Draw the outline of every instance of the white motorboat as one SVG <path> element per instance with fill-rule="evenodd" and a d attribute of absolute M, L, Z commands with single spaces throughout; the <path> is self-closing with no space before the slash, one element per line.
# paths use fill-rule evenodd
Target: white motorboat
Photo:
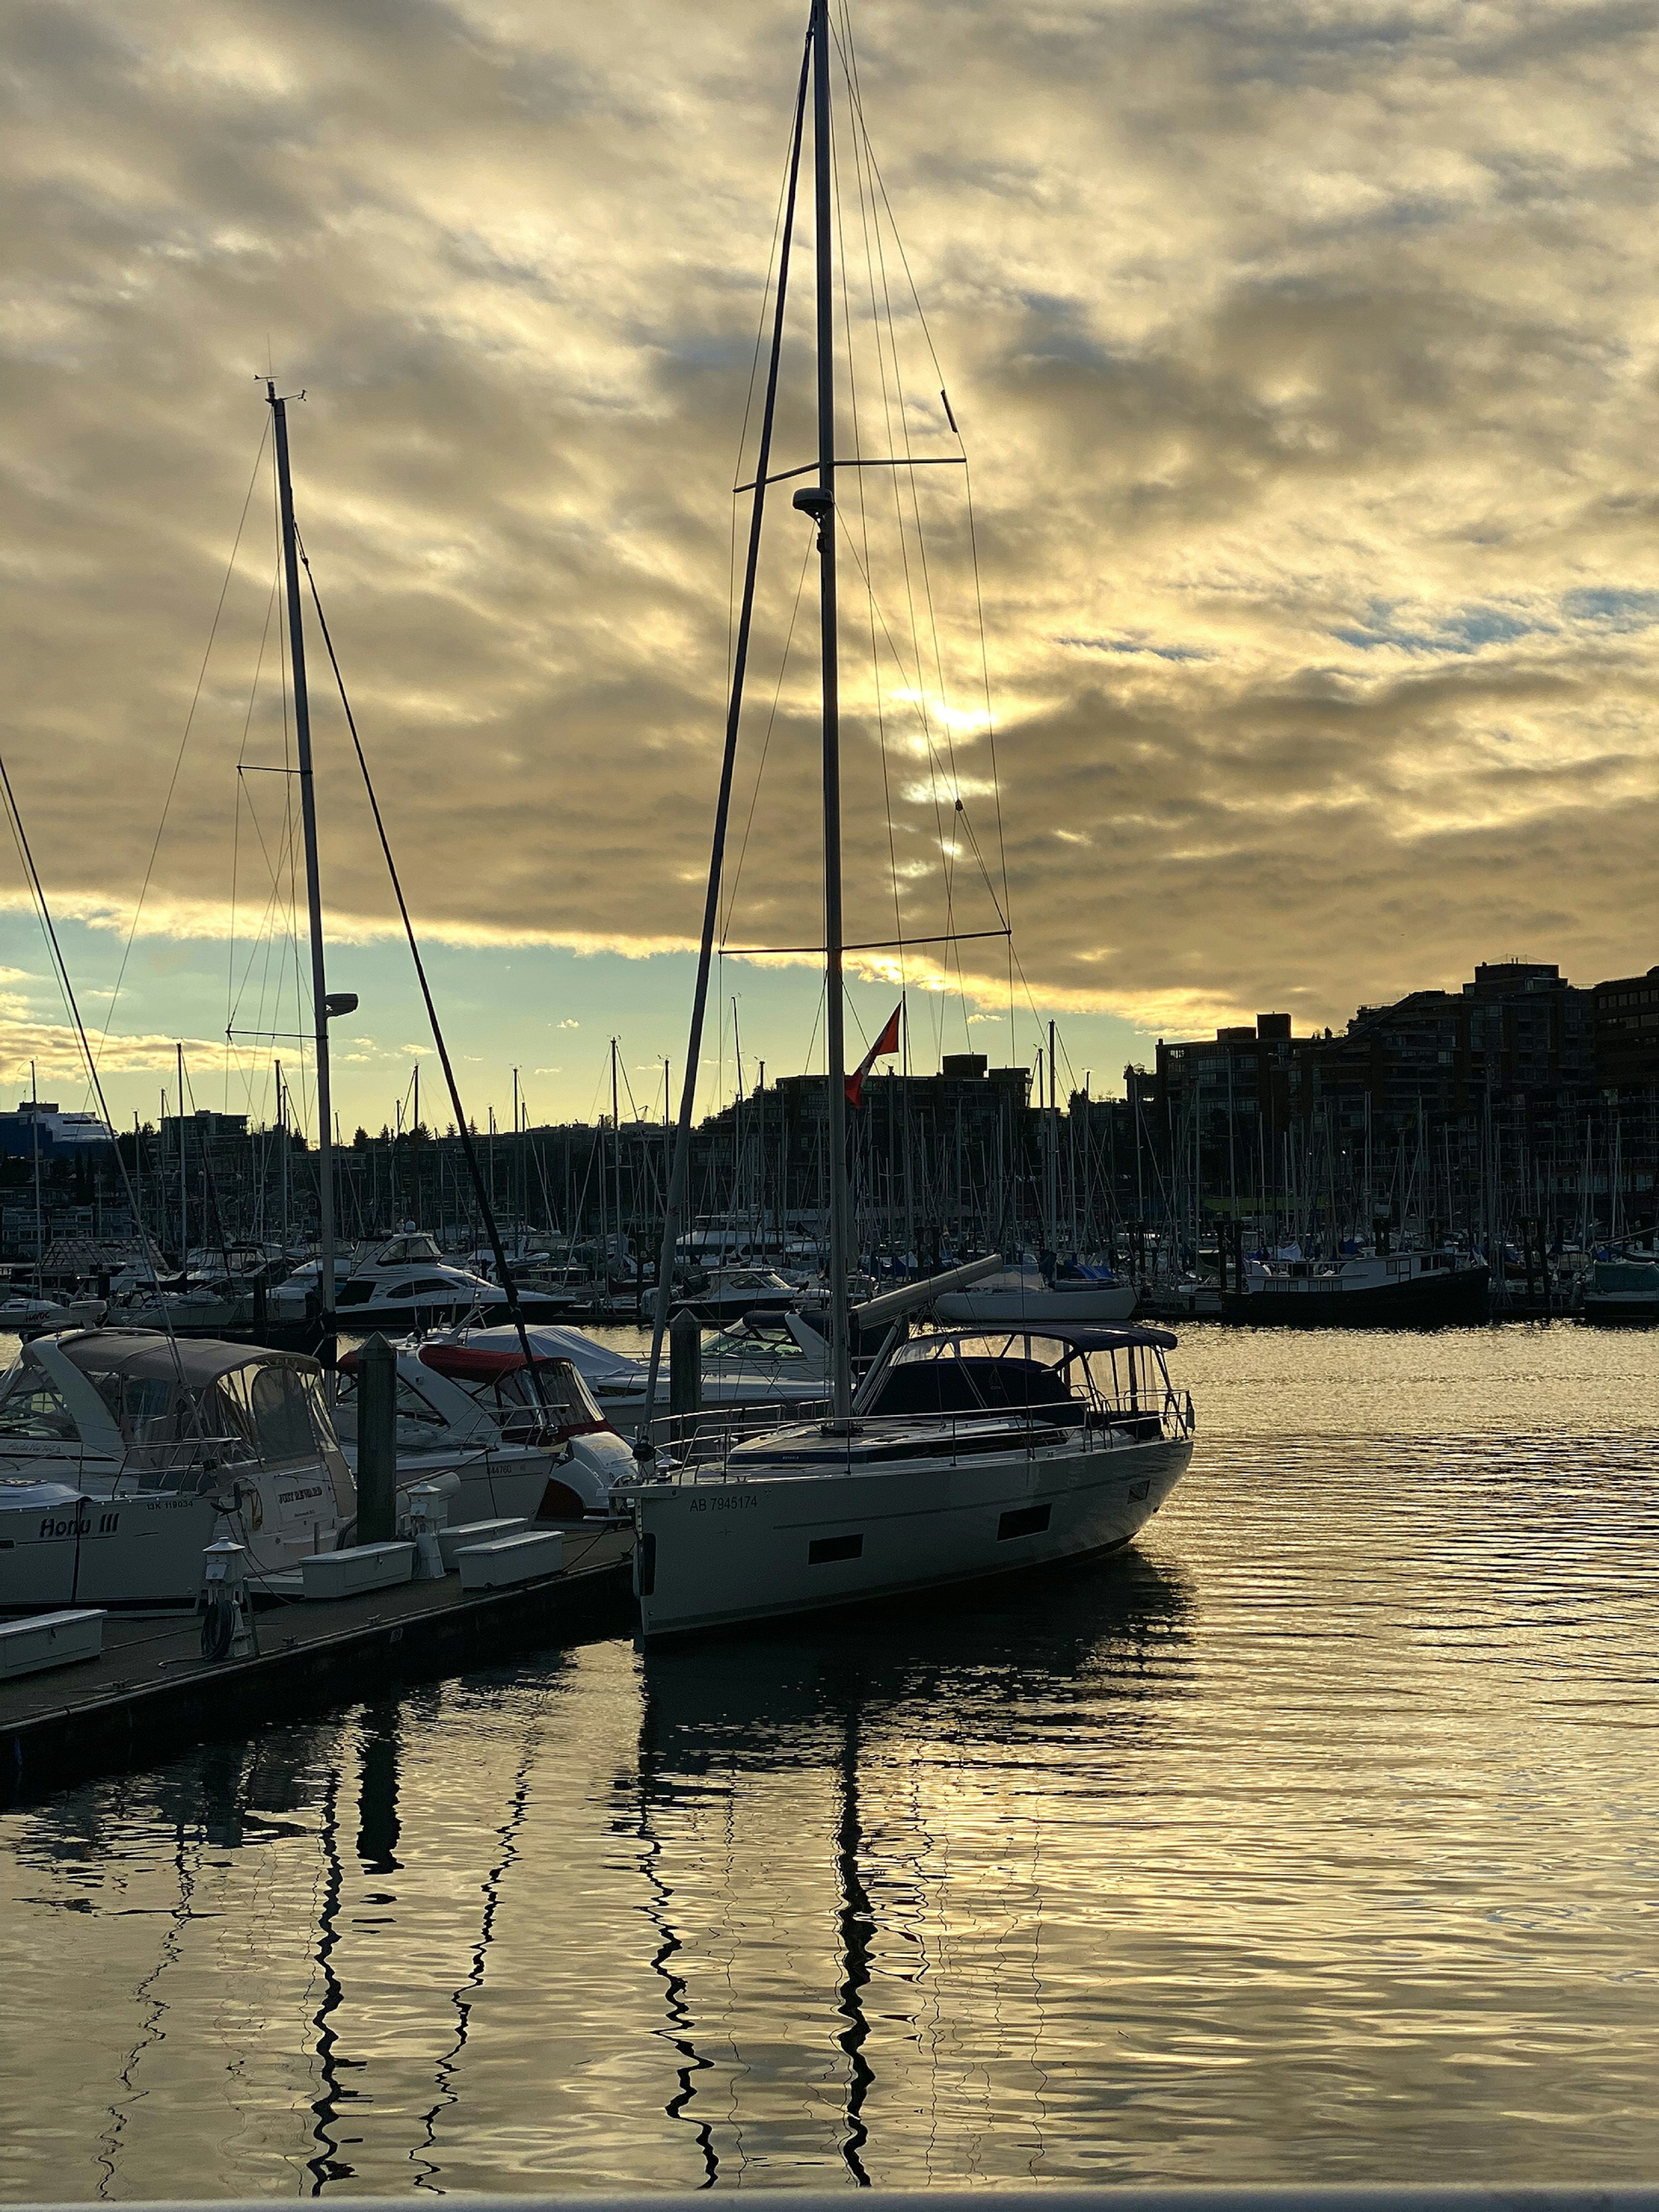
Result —
<path fill-rule="evenodd" d="M 354 1486 L 329 1415 L 318 1363 L 301 1355 L 210 1340 L 179 1341 L 155 1333 L 103 1329 L 66 1332 L 28 1343 L 0 1383 L 0 1610 L 79 1604 L 133 1607 L 191 1604 L 202 1585 L 204 1549 L 223 1536 L 246 1546 L 252 1589 L 295 1571 L 302 1554 L 335 1548 L 355 1516 Z"/>
<path fill-rule="evenodd" d="M 105 1317 L 106 1302 L 96 1298 L 75 1298 L 66 1301 L 18 1291 L 0 1301 L 0 1332 L 27 1338 L 65 1328 L 94 1326 Z"/>
<path fill-rule="evenodd" d="M 718 1266 L 708 1270 L 704 1287 L 688 1292 L 683 1304 L 702 1318 L 719 1322 L 739 1321 L 753 1310 L 782 1310 L 791 1305 L 799 1295 L 799 1286 L 771 1267 L 749 1265 Z"/>
<path fill-rule="evenodd" d="M 335 1311 L 339 1327 L 354 1333 L 400 1334 L 410 1329 L 454 1325 L 472 1312 L 491 1320 L 507 1313 L 506 1296 L 499 1285 L 447 1260 L 429 1234 L 398 1235 L 356 1261 L 335 1278 Z M 268 1312 L 273 1323 L 301 1325 L 317 1312 L 319 1301 L 320 1266 L 313 1260 L 299 1267 L 270 1293 Z M 523 1292 L 520 1302 L 526 1319 L 553 1318 L 560 1310 L 558 1302 Z"/>
<path fill-rule="evenodd" d="M 1104 1271 L 1058 1270 L 1048 1279 L 1035 1267 L 1021 1267 L 991 1275 L 969 1288 L 943 1294 L 933 1302 L 939 1321 L 953 1324 L 997 1327 L 1097 1325 L 1121 1322 L 1133 1316 L 1137 1295 L 1133 1284 L 1121 1284 Z"/>
<path fill-rule="evenodd" d="M 569 1358 L 536 1356 L 534 1374 L 540 1397 L 528 1384 L 515 1329 L 489 1332 L 489 1342 L 430 1337 L 405 1340 L 393 1346 L 398 1374 L 394 1419 L 398 1492 L 420 1485 L 435 1486 L 447 1498 L 447 1521 L 455 1524 L 505 1516 L 562 1522 L 606 1511 L 611 1489 L 633 1468 L 632 1452 L 602 1413 Z M 343 1448 L 355 1472 L 357 1437 L 357 1354 L 352 1352 L 340 1360 L 333 1411 Z"/>
<path fill-rule="evenodd" d="M 735 1329 L 708 1333 L 702 1339 L 702 1396 L 705 1407 L 739 1409 L 762 1406 L 778 1413 L 819 1402 L 827 1398 L 828 1347 L 823 1337 L 794 1315 L 780 1316 L 776 1328 L 745 1324 Z M 575 1328 L 543 1325 L 529 1328 L 531 1346 L 537 1356 L 569 1361 L 605 1420 L 631 1443 L 647 1403 L 648 1363 L 604 1346 Z M 507 1327 L 473 1330 L 428 1342 L 451 1343 L 497 1353 L 517 1352 L 517 1332 Z"/>
<path fill-rule="evenodd" d="M 945 1333 L 909 1339 L 878 1361 L 859 1389 L 851 1418 L 696 1437 L 679 1461 L 662 1455 L 629 1490 L 636 1526 L 636 1589 L 644 1637 L 675 1635 L 860 1601 L 1055 1563 L 1125 1547 L 1167 1498 L 1189 1463 L 1194 1425 L 1190 1396 L 1171 1385 L 1164 1356 L 1176 1340 L 1158 1329 L 1071 1328 L 1062 1332 Z"/>

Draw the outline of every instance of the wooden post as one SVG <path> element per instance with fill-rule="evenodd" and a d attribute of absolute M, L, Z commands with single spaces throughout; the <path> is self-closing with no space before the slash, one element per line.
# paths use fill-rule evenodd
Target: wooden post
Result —
<path fill-rule="evenodd" d="M 357 1540 L 360 1545 L 390 1541 L 395 1538 L 396 1500 L 396 1433 L 397 1356 L 383 1336 L 376 1333 L 361 1348 L 357 1356 Z"/>

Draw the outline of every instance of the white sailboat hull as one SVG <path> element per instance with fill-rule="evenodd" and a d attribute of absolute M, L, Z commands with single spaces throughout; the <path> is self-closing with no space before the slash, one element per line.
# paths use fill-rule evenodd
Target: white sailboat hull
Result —
<path fill-rule="evenodd" d="M 636 1583 L 643 1637 L 674 1635 L 865 1601 L 1064 1561 L 1126 1546 L 1168 1498 L 1191 1460 L 1190 1438 L 1166 1438 L 995 1456 L 916 1462 L 851 1472 L 769 1475 L 650 1486 L 635 1494 Z"/>

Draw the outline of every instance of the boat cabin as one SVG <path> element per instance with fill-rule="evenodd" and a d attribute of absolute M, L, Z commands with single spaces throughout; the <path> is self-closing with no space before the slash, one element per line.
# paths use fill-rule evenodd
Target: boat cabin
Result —
<path fill-rule="evenodd" d="M 1033 1331 L 952 1332 L 919 1335 L 902 1343 L 867 1377 L 854 1402 L 854 1415 L 875 1417 L 990 1414 L 1026 1408 L 1054 1425 L 1133 1428 L 1148 1421 L 1156 1428 L 1173 1392 L 1164 1355 L 1178 1341 L 1171 1333 L 1159 1329 L 1099 1327 L 1054 1333 Z"/>
<path fill-rule="evenodd" d="M 316 1361 L 302 1356 L 213 1340 L 175 1340 L 159 1332 L 101 1329 L 69 1332 L 28 1344 L 0 1383 L 0 1459 L 16 1466 L 70 1457 L 118 1471 L 122 1483 L 140 1490 L 204 1493 L 219 1488 L 223 1470 L 332 1459 L 340 1500 L 349 1502 L 350 1489 Z"/>

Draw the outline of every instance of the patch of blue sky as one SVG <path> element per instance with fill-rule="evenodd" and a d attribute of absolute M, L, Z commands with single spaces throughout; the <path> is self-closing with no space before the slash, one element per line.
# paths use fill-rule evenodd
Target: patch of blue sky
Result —
<path fill-rule="evenodd" d="M 1054 641 L 1062 647 L 1124 656 L 1148 656 L 1177 663 L 1208 660 L 1212 656 L 1206 649 L 1193 646 L 1161 646 L 1137 641 L 1065 634 Z"/>
<path fill-rule="evenodd" d="M 1605 587 L 1579 589 L 1565 593 L 1560 602 L 1562 615 L 1570 621 L 1593 623 L 1617 631 L 1638 632 L 1659 623 L 1659 592 Z"/>
<path fill-rule="evenodd" d="M 1409 653 L 1437 655 L 1474 653 L 1487 645 L 1513 642 L 1522 636 L 1551 630 L 1553 624 L 1486 604 L 1461 607 L 1437 618 L 1432 629 L 1397 627 L 1394 620 L 1397 604 L 1373 599 L 1369 605 L 1370 623 L 1336 628 L 1331 634 L 1341 641 L 1364 652 L 1386 647 Z"/>
<path fill-rule="evenodd" d="M 609 1109 L 609 1037 L 620 1037 L 626 1115 L 633 1106 L 653 1121 L 663 1114 L 663 1059 L 668 1059 L 678 1103 L 696 961 L 689 951 L 636 957 L 548 945 L 465 946 L 430 939 L 423 950 L 466 1109 L 479 1127 L 509 1125 L 515 1077 L 534 1123 L 593 1120 Z M 308 996 L 297 1010 L 290 945 L 282 988 L 259 989 L 263 963 L 236 1005 L 234 1049 L 225 1048 L 227 945 L 218 939 L 155 936 L 136 940 L 104 1059 L 106 1094 L 114 1118 L 129 1127 L 135 1109 L 153 1123 L 175 1082 L 172 1040 L 183 1039 L 193 1103 L 264 1120 L 273 1109 L 275 1059 L 311 1125 L 310 1048 L 294 1033 L 307 1023 Z M 413 1060 L 421 1060 L 422 1116 L 441 1128 L 452 1119 L 405 948 L 389 936 L 328 946 L 329 988 L 359 994 L 360 1008 L 332 1028 L 333 1100 L 347 1141 L 359 1124 L 374 1132 L 410 1108 Z M 698 1096 L 700 1114 L 731 1099 L 736 1073 L 732 998 L 738 997 L 745 1088 L 753 1088 L 763 1060 L 768 1079 L 823 1065 L 821 973 L 811 961 L 775 968 L 728 957 L 719 963 L 711 992 Z M 0 968 L 13 970 L 8 1105 L 28 1094 L 27 1058 L 58 1037 L 57 1057 L 40 1065 L 40 1093 L 76 1110 L 96 1104 L 68 1037 L 34 918 L 0 908 Z M 1029 1063 L 1045 1041 L 1044 1009 L 983 1007 L 915 988 L 910 996 L 912 1065 L 931 1073 L 945 1052 L 986 1051 L 997 1065 Z M 1079 1071 L 1092 1066 L 1098 1096 L 1129 1059 L 1150 1056 L 1149 1036 L 1115 1013 L 1063 1014 L 1060 1041 Z M 105 1020 L 124 939 L 64 917 L 58 931 L 89 1026 Z M 849 980 L 848 1043 L 854 1056 L 878 1035 L 899 994 L 895 982 L 861 975 Z M 125 1042 L 148 1040 L 142 1067 Z"/>

